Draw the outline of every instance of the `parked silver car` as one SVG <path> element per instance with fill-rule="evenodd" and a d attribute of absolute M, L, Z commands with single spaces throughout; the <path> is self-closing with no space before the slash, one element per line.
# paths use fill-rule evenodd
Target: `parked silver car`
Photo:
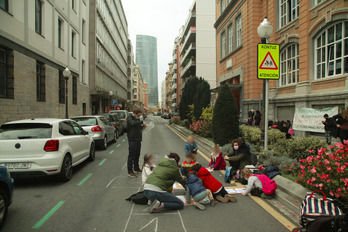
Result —
<path fill-rule="evenodd" d="M 128 120 L 129 112 L 126 110 L 115 110 L 108 112 L 112 114 L 117 114 L 120 119 L 122 122 L 122 124 L 124 132 L 127 130 L 127 118 Z"/>
<path fill-rule="evenodd" d="M 80 116 L 71 118 L 73 120 L 77 122 L 84 130 L 88 132 L 91 137 L 92 135 L 92 137 L 97 145 L 101 146 L 103 150 L 107 149 L 109 141 L 110 142 L 116 142 L 117 138 L 117 135 L 114 128 L 111 124 L 110 121 L 103 116 Z"/>

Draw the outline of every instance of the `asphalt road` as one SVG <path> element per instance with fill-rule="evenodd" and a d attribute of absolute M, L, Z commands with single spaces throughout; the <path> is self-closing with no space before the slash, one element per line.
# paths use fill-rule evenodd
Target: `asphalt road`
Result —
<path fill-rule="evenodd" d="M 86 162 L 75 168 L 72 180 L 67 183 L 60 183 L 51 177 L 16 180 L 14 201 L 9 210 L 7 221 L 2 231 L 7 232 L 37 231 L 52 232 L 60 231 L 69 232 L 111 231 L 116 232 L 128 231 L 133 232 L 140 231 L 145 232 L 149 231 L 188 232 L 214 231 L 259 232 L 265 231 L 280 232 L 289 230 L 249 197 L 236 195 L 238 202 L 234 204 L 218 204 L 214 207 L 207 206 L 207 211 L 200 211 L 192 206 L 186 206 L 182 211 L 170 211 L 158 214 L 149 214 L 146 210 L 146 206 L 132 204 L 124 200 L 141 188 L 141 177 L 131 178 L 127 176 L 126 163 L 128 152 L 128 146 L 126 134 L 118 139 L 117 143 L 111 144 L 106 151 L 97 151 L 95 162 Z M 184 159 L 184 141 L 165 125 L 169 122 L 159 117 L 150 116 L 147 120 L 149 127 L 145 129 L 143 133 L 142 154 L 151 153 L 155 155 L 156 159 L 160 159 L 171 151 L 180 154 Z M 224 178 L 219 171 L 213 173 L 221 182 Z M 198 161 L 207 167 L 207 161 L 199 156 Z M 181 194 L 179 190 L 175 194 Z"/>

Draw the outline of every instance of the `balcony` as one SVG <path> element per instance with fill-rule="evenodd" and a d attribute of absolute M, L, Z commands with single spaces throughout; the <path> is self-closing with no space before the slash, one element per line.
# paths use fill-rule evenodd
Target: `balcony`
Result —
<path fill-rule="evenodd" d="M 183 69 L 181 73 L 180 72 L 180 77 L 183 78 L 187 76 L 194 75 L 196 70 L 194 69 L 196 69 L 196 65 L 195 61 L 191 59 L 186 65 Z"/>
<path fill-rule="evenodd" d="M 191 9 L 187 20 L 184 26 L 184 30 L 183 34 L 186 35 L 187 33 L 189 28 L 193 26 L 195 27 L 196 25 L 196 11 L 193 11 Z"/>
<path fill-rule="evenodd" d="M 190 44 L 190 45 L 185 52 L 184 56 L 183 57 L 180 62 L 180 66 L 182 66 L 182 65 L 186 59 L 192 57 L 190 56 L 195 56 L 196 47 L 196 43 L 194 42 Z"/>
<path fill-rule="evenodd" d="M 186 36 L 182 47 L 180 51 L 180 55 L 182 55 L 183 51 L 185 51 L 188 47 L 188 46 L 194 42 L 195 42 L 196 38 L 196 27 L 191 27 L 188 34 Z"/>

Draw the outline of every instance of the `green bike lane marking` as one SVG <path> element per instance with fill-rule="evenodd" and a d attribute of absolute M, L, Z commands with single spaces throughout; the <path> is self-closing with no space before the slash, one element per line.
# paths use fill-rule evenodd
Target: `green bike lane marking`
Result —
<path fill-rule="evenodd" d="M 90 173 L 76 185 L 80 186 L 83 185 L 92 175 L 92 173 Z"/>
<path fill-rule="evenodd" d="M 114 150 L 111 150 L 109 153 L 110 155 L 113 154 Z"/>
<path fill-rule="evenodd" d="M 117 147 L 118 149 L 121 145 L 122 144 L 117 144 L 116 148 Z"/>
<path fill-rule="evenodd" d="M 99 164 L 99 166 L 102 166 L 107 159 L 103 159 Z"/>
<path fill-rule="evenodd" d="M 126 140 L 127 139 L 123 139 L 122 142 L 125 142 Z"/>
<path fill-rule="evenodd" d="M 53 214 L 66 202 L 64 201 L 60 201 L 42 218 L 31 228 L 35 229 L 39 229 Z"/>

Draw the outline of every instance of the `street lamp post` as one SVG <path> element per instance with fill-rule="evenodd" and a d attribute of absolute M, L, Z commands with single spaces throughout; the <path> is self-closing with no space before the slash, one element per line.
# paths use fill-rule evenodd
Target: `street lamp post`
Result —
<path fill-rule="evenodd" d="M 110 110 L 112 110 L 112 101 L 113 91 L 109 91 L 110 101 Z"/>
<path fill-rule="evenodd" d="M 69 119 L 68 118 L 68 82 L 70 75 L 71 77 L 71 72 L 67 66 L 63 72 L 63 75 L 65 79 L 65 88 L 66 90 L 65 95 L 65 99 L 66 111 L 65 118 Z"/>
<path fill-rule="evenodd" d="M 268 118 L 269 98 L 268 94 L 269 90 L 269 80 L 267 79 L 265 80 L 264 81 L 264 95 L 263 93 L 264 99 L 264 118 L 263 122 L 264 128 L 264 149 L 267 150 L 268 148 Z M 270 37 L 273 32 L 273 27 L 266 17 L 265 18 L 260 24 L 257 30 L 258 34 L 261 39 L 261 43 L 263 43 L 267 44 Z"/>

